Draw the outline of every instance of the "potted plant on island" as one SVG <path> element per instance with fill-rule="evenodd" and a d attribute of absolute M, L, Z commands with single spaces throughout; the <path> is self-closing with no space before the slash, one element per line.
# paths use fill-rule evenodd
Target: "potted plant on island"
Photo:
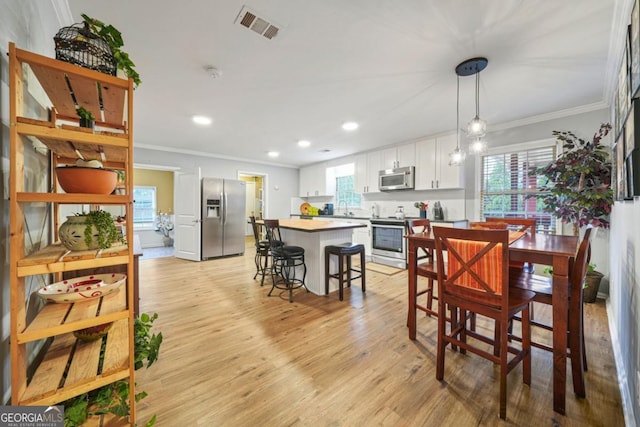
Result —
<path fill-rule="evenodd" d="M 529 171 L 530 176 L 542 175 L 545 179 L 538 187 L 539 193 L 531 196 L 538 199 L 538 203 L 542 203 L 542 211 L 550 213 L 565 223 L 573 225 L 573 234 L 578 236 L 580 227 L 591 225 L 595 227 L 609 228 L 609 217 L 613 203 L 613 191 L 611 187 L 611 177 L 612 165 L 608 147 L 602 145 L 602 140 L 611 131 L 611 124 L 602 124 L 591 140 L 585 140 L 568 131 L 553 131 L 553 135 L 562 143 L 563 151 L 556 159 L 547 165 Z M 603 275 L 595 270 L 595 265 L 591 264 L 587 274 L 586 286 L 590 287 L 588 298 L 594 301 Z"/>

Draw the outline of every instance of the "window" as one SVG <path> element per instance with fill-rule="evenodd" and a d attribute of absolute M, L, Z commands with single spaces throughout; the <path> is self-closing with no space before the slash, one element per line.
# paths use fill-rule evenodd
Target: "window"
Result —
<path fill-rule="evenodd" d="M 343 207 L 345 206 L 355 208 L 360 208 L 361 204 L 361 195 L 355 192 L 355 180 L 354 173 L 355 167 L 353 163 L 343 165 L 332 168 L 332 172 L 335 177 L 335 199 L 337 204 L 337 208 Z"/>
<path fill-rule="evenodd" d="M 538 188 L 546 182 L 546 178 L 539 176 L 528 176 L 529 171 L 548 163 L 555 158 L 555 145 L 532 149 L 482 156 L 480 201 L 481 209 L 481 217 L 511 217 L 536 218 L 538 232 L 556 233 L 556 219 L 549 213 L 542 212 L 543 202 L 535 198 L 526 199 L 527 195 L 539 193 Z"/>
<path fill-rule="evenodd" d="M 146 224 L 153 225 L 154 223 L 157 209 L 156 198 L 156 186 L 134 186 L 133 196 L 134 200 L 133 209 L 134 221 L 134 225 L 141 225 Z"/>

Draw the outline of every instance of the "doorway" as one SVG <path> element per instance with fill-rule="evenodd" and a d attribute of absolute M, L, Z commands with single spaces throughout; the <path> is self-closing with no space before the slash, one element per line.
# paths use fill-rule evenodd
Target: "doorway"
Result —
<path fill-rule="evenodd" d="M 238 171 L 238 179 L 247 182 L 246 191 L 245 217 L 248 219 L 250 216 L 254 216 L 258 219 L 263 219 L 266 214 L 266 188 L 267 175 L 253 172 L 242 172 Z M 253 231 L 250 223 L 248 223 L 246 228 L 245 235 L 248 236 L 253 236 Z"/>

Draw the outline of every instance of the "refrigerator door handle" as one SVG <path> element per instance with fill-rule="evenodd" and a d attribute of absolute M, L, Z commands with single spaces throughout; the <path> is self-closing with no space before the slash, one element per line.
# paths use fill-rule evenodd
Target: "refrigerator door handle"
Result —
<path fill-rule="evenodd" d="M 226 225 L 227 221 L 227 194 L 226 192 L 222 193 L 223 197 L 223 225 Z"/>

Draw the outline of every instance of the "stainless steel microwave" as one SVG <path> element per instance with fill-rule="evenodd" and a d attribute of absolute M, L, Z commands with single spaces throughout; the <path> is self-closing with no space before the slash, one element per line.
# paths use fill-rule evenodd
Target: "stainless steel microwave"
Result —
<path fill-rule="evenodd" d="M 385 191 L 414 189 L 415 179 L 415 167 L 412 166 L 392 169 L 382 170 L 379 173 L 379 191 Z"/>

